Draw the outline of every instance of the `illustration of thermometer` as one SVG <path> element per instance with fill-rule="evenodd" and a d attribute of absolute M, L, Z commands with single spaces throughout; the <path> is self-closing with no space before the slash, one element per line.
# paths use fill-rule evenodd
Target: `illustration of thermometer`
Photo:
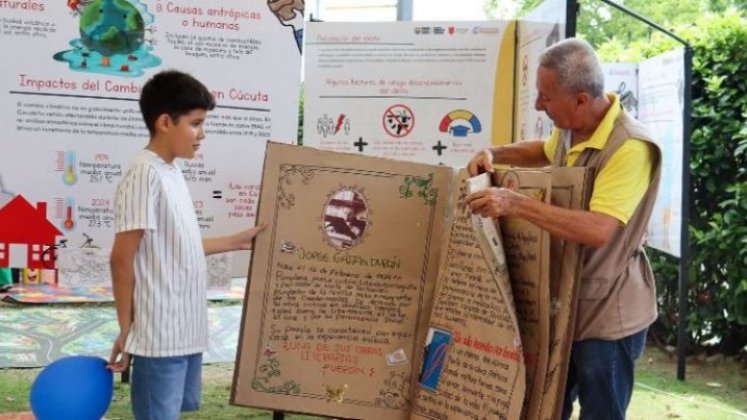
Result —
<path fill-rule="evenodd" d="M 75 203 L 72 197 L 66 197 L 64 207 L 65 219 L 63 223 L 63 227 L 67 230 L 72 230 L 75 226 L 75 222 L 73 218 L 73 208 Z"/>
<path fill-rule="evenodd" d="M 67 185 L 74 185 L 77 181 L 77 172 L 75 167 L 76 161 L 75 152 L 71 150 L 66 152 L 65 163 L 65 167 L 63 177 L 63 182 Z"/>

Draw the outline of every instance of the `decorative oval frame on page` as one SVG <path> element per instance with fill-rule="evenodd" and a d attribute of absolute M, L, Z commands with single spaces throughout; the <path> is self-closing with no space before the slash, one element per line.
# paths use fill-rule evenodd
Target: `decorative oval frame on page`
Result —
<path fill-rule="evenodd" d="M 362 192 L 350 187 L 343 187 L 330 195 L 324 207 L 322 219 L 322 226 L 327 242 L 335 248 L 341 250 L 347 250 L 359 244 L 369 225 L 369 211 L 368 204 Z"/>

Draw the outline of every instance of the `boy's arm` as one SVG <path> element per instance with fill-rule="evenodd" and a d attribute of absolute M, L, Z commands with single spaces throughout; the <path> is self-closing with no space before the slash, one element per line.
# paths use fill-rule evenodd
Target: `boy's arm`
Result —
<path fill-rule="evenodd" d="M 252 248 L 252 242 L 255 236 L 266 227 L 265 222 L 255 227 L 241 231 L 235 234 L 221 237 L 207 238 L 203 239 L 203 247 L 206 255 L 210 255 L 224 252 L 240 250 L 248 250 Z"/>
<path fill-rule="evenodd" d="M 144 232 L 142 229 L 116 233 L 110 259 L 113 293 L 120 329 L 120 333 L 114 344 L 110 358 L 110 366 L 113 371 L 120 372 L 128 368 L 129 362 L 129 355 L 124 352 L 124 345 L 133 320 L 133 298 L 135 277 L 134 268 L 135 255 L 137 251 Z M 117 360 L 121 354 L 121 360 Z"/>

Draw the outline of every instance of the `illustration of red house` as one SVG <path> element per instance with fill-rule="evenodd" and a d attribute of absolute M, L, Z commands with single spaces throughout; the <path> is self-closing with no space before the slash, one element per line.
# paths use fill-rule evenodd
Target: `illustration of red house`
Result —
<path fill-rule="evenodd" d="M 26 267 L 33 269 L 41 269 L 55 266 L 55 248 L 43 253 L 47 248 L 56 243 L 56 237 L 63 234 L 53 224 L 48 221 L 46 213 L 46 202 L 38 202 L 36 208 L 32 205 L 22 195 L 18 195 L 0 209 L 0 267 L 9 267 L 11 244 L 27 245 Z"/>

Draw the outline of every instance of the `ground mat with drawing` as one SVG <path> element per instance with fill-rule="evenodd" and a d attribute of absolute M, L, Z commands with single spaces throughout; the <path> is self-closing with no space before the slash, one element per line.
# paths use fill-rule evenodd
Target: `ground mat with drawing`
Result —
<path fill-rule="evenodd" d="M 7 302 L 25 304 L 81 303 L 113 302 L 111 286 L 72 287 L 49 285 L 25 285 L 23 286 L 16 286 L 9 290 L 3 300 Z M 208 300 L 212 301 L 231 300 L 239 300 L 243 299 L 245 290 L 243 285 L 233 285 L 227 289 L 207 289 Z"/>
<path fill-rule="evenodd" d="M 91 305 L 20 306 L 10 305 L 0 305 L 0 368 L 37 367 L 44 366 L 61 357 L 72 355 L 92 355 L 109 358 L 112 343 L 119 331 L 114 307 L 110 305 L 95 304 Z M 208 311 L 210 336 L 209 347 L 203 358 L 204 363 L 231 362 L 235 359 L 242 307 L 239 305 L 211 304 Z"/>

